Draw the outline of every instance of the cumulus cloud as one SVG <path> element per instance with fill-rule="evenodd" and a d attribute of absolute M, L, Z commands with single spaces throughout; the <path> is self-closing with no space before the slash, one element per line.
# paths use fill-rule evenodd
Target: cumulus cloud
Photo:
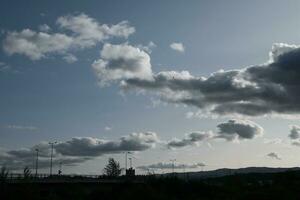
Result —
<path fill-rule="evenodd" d="M 152 73 L 150 61 L 150 56 L 144 51 L 136 47 L 126 44 L 115 45 L 109 44 L 105 44 L 102 49 L 100 55 L 101 55 L 101 59 L 95 61 L 92 66 L 96 74 L 100 81 L 101 86 L 113 81 L 125 79 L 150 80 L 152 77 Z"/>
<path fill-rule="evenodd" d="M 53 53 L 61 53 L 65 51 L 70 48 L 73 42 L 73 38 L 68 36 L 64 34 L 58 33 L 51 34 L 43 32 L 37 32 L 29 29 L 25 29 L 20 32 L 15 31 L 8 33 L 3 43 L 3 48 L 6 53 L 10 55 L 15 54 L 19 54 L 24 55 L 28 57 L 33 60 L 38 60 L 46 56 L 46 54 Z"/>
<path fill-rule="evenodd" d="M 300 137 L 300 126 L 295 125 L 291 125 L 293 126 L 290 126 L 290 132 L 289 137 L 294 140 L 297 139 L 299 139 Z"/>
<path fill-rule="evenodd" d="M 279 160 L 283 159 L 277 154 L 278 153 L 272 152 L 268 154 L 267 155 L 267 156 L 273 159 Z"/>
<path fill-rule="evenodd" d="M 146 79 L 134 76 L 123 75 L 119 74 L 114 80 L 120 80 L 122 88 L 147 91 L 158 96 L 164 101 L 171 103 L 180 104 L 197 107 L 201 110 L 206 110 L 208 114 L 227 115 L 235 114 L 251 116 L 257 116 L 279 114 L 290 115 L 299 114 L 300 110 L 300 97 L 299 93 L 300 85 L 299 79 L 300 73 L 298 66 L 300 63 L 300 47 L 295 45 L 289 45 L 280 43 L 273 45 L 269 60 L 265 64 L 251 66 L 244 68 L 225 71 L 223 70 L 213 73 L 207 77 L 195 76 L 186 71 L 164 71 L 156 73 L 152 72 L 152 77 Z M 114 68 L 127 70 L 128 59 L 125 58 L 121 61 Z M 148 64 L 146 65 L 140 65 L 139 71 L 143 68 L 148 71 L 152 71 L 152 66 Z M 104 76 L 98 76 L 101 81 Z"/>
<path fill-rule="evenodd" d="M 167 143 L 167 147 L 170 148 L 179 148 L 192 145 L 197 145 L 199 142 L 207 140 L 213 137 L 213 133 L 211 132 L 201 132 L 197 131 L 199 132 L 194 132 L 184 135 L 186 136 L 182 139 L 179 139 L 175 138 L 168 142 Z"/>
<path fill-rule="evenodd" d="M 252 139 L 254 138 L 262 135 L 264 131 L 262 127 L 259 125 L 249 120 L 231 119 L 233 120 L 228 120 L 227 122 L 221 123 L 217 125 L 219 131 L 216 136 L 218 138 L 223 138 L 229 141 L 244 139 Z"/>
<path fill-rule="evenodd" d="M 173 163 L 164 163 L 161 162 L 153 164 L 149 165 L 139 166 L 136 168 L 144 170 L 163 169 L 173 169 L 174 166 L 174 169 L 192 169 L 204 167 L 207 166 L 203 163 L 189 164 L 174 164 L 173 166 Z"/>
<path fill-rule="evenodd" d="M 123 21 L 119 23 L 114 25 L 100 24 L 94 19 L 85 14 L 80 14 L 78 15 L 69 15 L 60 17 L 57 19 L 57 23 L 61 28 L 73 32 L 72 36 L 74 39 L 74 43 L 75 45 L 83 48 L 88 47 L 94 46 L 97 42 L 101 42 L 111 37 L 122 37 L 126 38 L 135 32 L 135 28 L 129 25 L 128 21 Z"/>
<path fill-rule="evenodd" d="M 73 138 L 70 140 L 62 142 L 59 142 L 53 145 L 54 153 L 53 155 L 54 159 L 54 164 L 57 163 L 62 162 L 66 165 L 75 165 L 105 154 L 109 154 L 120 153 L 126 151 L 143 151 L 148 149 L 154 147 L 159 140 L 156 133 L 150 132 L 144 133 L 133 133 L 129 135 L 120 138 L 116 140 L 104 140 L 95 138 L 87 137 L 81 137 Z M 49 166 L 49 160 L 51 149 L 50 145 L 46 142 L 42 142 L 29 148 L 25 148 L 19 149 L 14 150 L 0 151 L 0 165 L 4 165 L 14 169 L 15 168 L 22 168 L 25 166 L 32 166 L 32 163 L 36 155 L 36 149 L 40 150 L 39 151 L 39 159 L 41 163 L 40 166 L 41 168 Z"/>
<path fill-rule="evenodd" d="M 176 51 L 181 52 L 183 53 L 185 50 L 185 48 L 183 44 L 181 43 L 175 42 L 170 44 L 170 48 Z"/>
<path fill-rule="evenodd" d="M 84 14 L 77 15 L 70 15 L 59 17 L 56 24 L 65 32 L 59 33 L 49 33 L 50 27 L 46 24 L 39 26 L 40 32 L 29 29 L 24 29 L 21 31 L 14 31 L 8 32 L 3 42 L 3 50 L 9 55 L 18 54 L 27 56 L 32 60 L 39 60 L 53 54 L 63 54 L 75 50 L 93 47 L 99 42 L 101 42 L 112 37 L 122 37 L 126 38 L 131 34 L 135 32 L 135 28 L 129 25 L 129 24 L 126 20 L 114 25 L 100 24 L 94 19 Z"/>

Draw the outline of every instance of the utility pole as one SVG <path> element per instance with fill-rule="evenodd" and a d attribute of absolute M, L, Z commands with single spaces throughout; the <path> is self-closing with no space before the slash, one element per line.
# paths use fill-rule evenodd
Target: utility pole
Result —
<path fill-rule="evenodd" d="M 54 144 L 58 143 L 56 141 L 54 142 L 49 142 L 49 143 L 51 146 L 51 150 L 50 163 L 50 176 L 52 176 L 52 166 L 53 152 L 53 148 Z"/>
<path fill-rule="evenodd" d="M 127 164 L 128 158 L 128 154 L 131 154 L 131 152 L 127 151 L 125 153 L 125 170 L 127 170 Z M 125 172 L 126 174 L 126 171 Z"/>
<path fill-rule="evenodd" d="M 39 149 L 36 148 L 35 150 L 36 152 L 36 167 L 35 165 L 36 169 L 35 175 L 37 178 L 38 170 L 38 159 L 39 153 Z"/>
<path fill-rule="evenodd" d="M 59 162 L 59 169 L 58 174 L 61 175 L 62 173 L 62 162 Z"/>

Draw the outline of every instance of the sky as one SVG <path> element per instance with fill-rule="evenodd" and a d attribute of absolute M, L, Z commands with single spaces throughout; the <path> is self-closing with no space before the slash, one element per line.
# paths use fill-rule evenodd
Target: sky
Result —
<path fill-rule="evenodd" d="M 18 171 L 26 166 L 35 169 L 36 149 L 39 150 L 40 172 L 49 172 L 50 142 L 54 142 L 54 172 L 58 170 L 58 163 L 63 162 L 63 173 L 100 174 L 109 157 L 115 158 L 125 168 L 125 152 L 131 152 L 129 156 L 139 173 L 146 173 L 149 169 L 159 173 L 171 171 L 174 158 L 177 171 L 187 170 L 191 171 L 254 166 L 293 167 L 299 165 L 300 127 L 299 119 L 300 107 L 300 69 L 300 29 L 299 14 L 300 2 L 295 0 L 214 1 L 194 0 L 188 2 L 176 0 L 156 1 L 132 0 L 124 1 L 118 0 L 62 1 L 28 1 L 2 0 L 0 4 L 0 39 L 1 43 L 0 60 L 0 165 Z"/>

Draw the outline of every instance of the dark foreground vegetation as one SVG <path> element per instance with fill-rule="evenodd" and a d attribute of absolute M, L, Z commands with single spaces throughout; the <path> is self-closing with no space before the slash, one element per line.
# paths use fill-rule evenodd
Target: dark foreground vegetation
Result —
<path fill-rule="evenodd" d="M 132 200 L 154 200 L 158 199 L 165 200 L 169 199 L 173 200 L 182 199 L 186 200 L 193 199 L 207 199 L 211 200 L 216 199 L 227 199 L 260 200 L 273 199 L 296 200 L 300 199 L 300 171 L 289 171 L 291 172 L 274 173 L 244 174 L 197 180 L 179 179 L 175 177 L 169 177 L 159 178 L 152 176 L 140 176 L 133 179 L 122 178 L 114 179 L 108 179 L 101 182 L 56 182 L 46 182 L 40 183 L 27 181 L 14 183 L 1 183 L 0 199 L 7 200 L 13 199 L 48 200 L 90 200 L 97 199 L 102 200 L 111 199 L 116 200 L 120 199 L 125 200 L 129 199 Z"/>

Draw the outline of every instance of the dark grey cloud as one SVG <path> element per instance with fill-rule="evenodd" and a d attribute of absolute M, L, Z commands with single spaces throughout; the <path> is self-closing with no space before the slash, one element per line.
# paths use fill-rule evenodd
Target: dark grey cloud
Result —
<path fill-rule="evenodd" d="M 273 159 L 280 160 L 281 160 L 281 158 L 277 153 L 273 152 L 272 152 L 268 154 L 267 155 L 267 156 Z"/>
<path fill-rule="evenodd" d="M 156 133 L 150 132 L 144 133 L 133 133 L 129 135 L 120 138 L 116 140 L 105 140 L 94 138 L 87 137 L 73 138 L 67 141 L 54 144 L 53 164 L 55 165 L 61 162 L 65 165 L 76 165 L 99 156 L 106 154 L 120 153 L 126 151 L 143 151 L 148 149 L 154 147 L 159 140 Z M 23 168 L 26 166 L 33 167 L 36 156 L 36 149 L 40 150 L 39 151 L 39 164 L 40 168 L 48 167 L 50 160 L 51 148 L 48 142 L 42 142 L 29 148 L 25 148 L 13 150 L 0 150 L 0 166 L 6 166 L 12 169 L 18 169 Z"/>
<path fill-rule="evenodd" d="M 300 141 L 298 140 L 294 141 L 293 140 L 291 144 L 295 146 L 300 147 Z"/>
<path fill-rule="evenodd" d="M 291 127 L 290 125 L 290 134 L 289 135 L 290 139 L 294 139 L 292 140 L 299 139 L 300 137 L 300 127 L 296 125 L 292 125 Z"/>
<path fill-rule="evenodd" d="M 175 138 L 168 142 L 167 143 L 167 147 L 170 148 L 179 148 L 183 147 L 197 144 L 199 142 L 209 139 L 213 137 L 213 133 L 211 132 L 201 132 L 197 131 L 199 132 L 194 132 L 184 135 L 186 136 L 182 139 L 179 139 Z"/>
<path fill-rule="evenodd" d="M 36 151 L 35 150 L 36 147 L 39 146 L 39 168 L 48 168 L 50 164 L 50 150 L 49 145 L 47 146 L 43 144 L 42 145 L 37 145 L 31 148 L 26 148 L 15 150 L 9 150 L 7 151 L 1 150 L 0 155 L 0 166 L 5 166 L 12 170 L 17 170 L 25 168 L 23 167 L 35 168 Z M 63 156 L 56 153 L 54 153 L 53 160 L 53 166 L 58 166 L 60 162 L 61 163 L 66 166 L 73 166 L 86 161 L 93 158 L 89 157 L 85 157 Z"/>
<path fill-rule="evenodd" d="M 173 169 L 174 166 L 174 169 L 192 169 L 204 167 L 207 166 L 203 163 L 189 164 L 174 164 L 173 166 L 173 163 L 164 163 L 160 162 L 158 163 L 157 163 L 149 165 L 140 166 L 136 167 L 139 169 L 146 170 L 161 169 Z"/>
<path fill-rule="evenodd" d="M 105 154 L 115 153 L 119 153 L 125 151 L 143 151 L 148 149 L 152 147 L 159 141 L 156 133 L 150 132 L 144 133 L 133 133 L 127 136 L 121 137 L 120 139 L 112 141 L 88 137 L 81 137 L 73 138 L 70 140 L 65 142 L 61 142 L 55 145 L 54 147 L 57 153 L 64 155 L 71 156 L 99 156 Z"/>
<path fill-rule="evenodd" d="M 300 65 L 300 50 L 299 46 L 279 43 L 273 45 L 269 61 L 260 65 L 256 65 L 240 69 L 225 71 L 220 70 L 207 77 L 192 76 L 188 71 L 165 71 L 156 73 L 152 73 L 152 78 L 132 77 L 119 75 L 114 81 L 119 80 L 123 89 L 134 89 L 147 91 L 158 95 L 162 100 L 173 103 L 178 103 L 208 110 L 212 113 L 215 113 L 220 115 L 237 114 L 252 116 L 256 116 L 275 113 L 284 114 L 295 114 L 300 112 L 300 96 L 298 91 L 300 90 L 300 68 L 297 66 Z M 131 60 L 119 60 L 118 67 L 113 66 L 121 71 L 128 67 L 123 63 L 127 63 Z M 147 61 L 147 65 L 140 65 L 138 70 L 149 69 L 149 64 Z M 100 83 L 104 76 L 98 76 Z M 118 48 L 116 44 L 113 48 Z"/>
<path fill-rule="evenodd" d="M 261 126 L 253 122 L 248 120 L 243 120 L 233 119 L 231 120 L 226 121 L 228 122 L 221 123 L 217 125 L 219 131 L 216 136 L 216 138 L 223 138 L 230 141 L 234 140 L 247 139 L 252 139 L 263 134 L 264 130 Z"/>

